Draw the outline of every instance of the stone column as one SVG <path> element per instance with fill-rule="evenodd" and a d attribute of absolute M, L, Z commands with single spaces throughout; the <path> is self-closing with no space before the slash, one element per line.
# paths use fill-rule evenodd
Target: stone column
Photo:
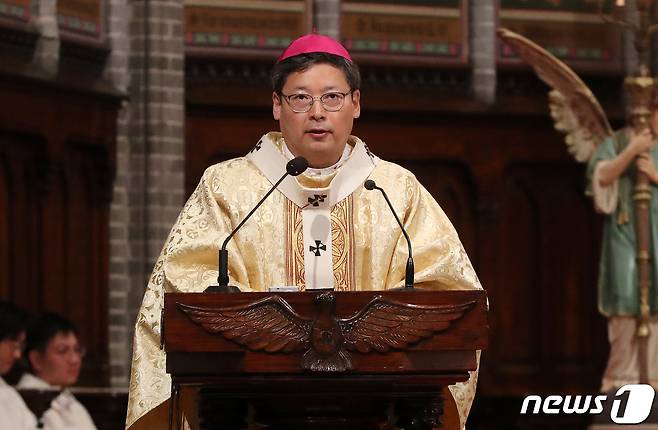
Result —
<path fill-rule="evenodd" d="M 117 386 L 128 386 L 134 323 L 150 273 L 169 231 L 182 207 L 184 196 L 184 71 L 183 4 L 178 0 L 110 0 L 109 29 L 113 51 L 106 72 L 117 86 L 127 92 L 128 96 L 119 118 L 117 144 L 117 168 L 110 222 L 110 356 L 112 383 Z"/>
<path fill-rule="evenodd" d="M 55 76 L 58 72 L 60 48 L 59 30 L 57 21 L 56 0 L 37 0 L 32 3 L 32 19 L 36 25 L 40 33 L 38 38 L 33 56 L 33 63 L 37 66 L 39 70 L 50 76 Z"/>
<path fill-rule="evenodd" d="M 327 35 L 335 39 L 339 40 L 340 36 L 340 0 L 314 0 L 314 11 L 313 24 L 317 32 L 321 34 Z"/>
<path fill-rule="evenodd" d="M 112 203 L 110 209 L 109 234 L 110 248 L 108 318 L 110 381 L 113 386 L 126 386 L 130 363 L 127 359 L 130 354 L 130 322 L 127 311 L 128 307 L 129 277 L 128 263 L 130 259 L 128 236 L 128 226 L 130 222 L 128 203 L 129 176 L 128 172 L 130 148 L 129 130 L 130 102 L 124 101 L 118 117 L 116 151 L 116 172 Z M 129 25 L 131 17 L 131 9 L 126 0 L 108 0 L 106 5 L 107 23 L 107 35 L 111 51 L 104 70 L 104 77 L 123 93 L 128 94 L 130 83 L 128 61 L 130 53 L 130 44 Z"/>
<path fill-rule="evenodd" d="M 470 14 L 470 53 L 472 68 L 472 86 L 475 98 L 484 103 L 491 104 L 495 102 L 496 86 L 496 56 L 495 52 L 497 37 L 495 33 L 496 4 L 495 0 L 470 0 L 469 6 Z"/>

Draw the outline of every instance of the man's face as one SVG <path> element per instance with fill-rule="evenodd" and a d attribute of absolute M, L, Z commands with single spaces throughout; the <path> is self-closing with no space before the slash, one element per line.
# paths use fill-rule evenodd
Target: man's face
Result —
<path fill-rule="evenodd" d="M 304 156 L 308 161 L 310 166 L 318 168 L 326 167 L 335 163 L 340 159 L 352 129 L 354 119 L 360 116 L 360 93 L 358 89 L 346 96 L 342 107 L 339 111 L 333 112 L 327 111 L 322 105 L 319 100 L 315 100 L 309 111 L 304 113 L 297 113 L 292 110 L 289 103 L 273 92 L 273 118 L 279 121 L 281 131 L 290 151 L 296 156 Z M 347 93 L 350 89 L 343 71 L 329 64 L 316 64 L 301 72 L 295 72 L 289 75 L 282 89 L 283 94 L 287 96 L 294 94 L 307 94 L 313 97 L 319 97 L 329 92 L 336 92 Z"/>
<path fill-rule="evenodd" d="M 73 333 L 59 333 L 51 339 L 43 353 L 35 350 L 30 351 L 29 355 L 29 359 L 36 375 L 51 385 L 66 387 L 73 385 L 77 381 L 81 366 L 83 351 L 78 341 L 77 336 Z"/>
<path fill-rule="evenodd" d="M 10 371 L 15 361 L 21 357 L 21 352 L 25 337 L 25 332 L 22 332 L 14 338 L 10 338 L 0 341 L 0 376 L 4 375 Z"/>

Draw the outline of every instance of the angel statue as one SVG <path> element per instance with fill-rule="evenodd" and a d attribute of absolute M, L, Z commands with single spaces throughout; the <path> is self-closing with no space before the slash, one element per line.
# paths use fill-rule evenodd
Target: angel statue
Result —
<path fill-rule="evenodd" d="M 550 112 L 557 130 L 566 134 L 567 149 L 578 162 L 587 163 L 587 194 L 592 196 L 595 210 L 606 215 L 604 223 L 598 282 L 598 310 L 608 318 L 608 331 L 610 351 L 600 390 L 605 392 L 629 383 L 649 383 L 658 389 L 658 295 L 656 291 L 658 280 L 658 150 L 654 136 L 658 134 L 658 111 L 654 91 L 655 83 L 643 67 L 640 76 L 626 79 L 634 100 L 629 127 L 613 132 L 602 108 L 596 98 L 585 84 L 570 68 L 547 51 L 524 37 L 505 29 L 499 29 L 498 34 L 535 72 L 552 89 L 549 94 Z"/>

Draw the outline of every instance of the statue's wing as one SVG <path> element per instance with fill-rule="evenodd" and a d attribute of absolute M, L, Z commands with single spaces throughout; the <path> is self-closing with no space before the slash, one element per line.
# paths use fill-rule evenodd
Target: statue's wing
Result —
<path fill-rule="evenodd" d="M 550 112 L 557 130 L 566 134 L 567 148 L 577 161 L 586 162 L 590 159 L 597 145 L 613 133 L 612 129 L 601 106 L 596 98 L 585 84 L 576 74 L 573 70 L 546 50 L 523 36 L 501 27 L 498 31 L 499 37 L 516 52 L 522 60 L 531 66 L 540 79 L 552 88 L 549 97 Z"/>
<path fill-rule="evenodd" d="M 271 296 L 250 304 L 232 307 L 220 308 L 212 308 L 193 306 L 177 303 L 178 308 L 188 316 L 192 321 L 201 326 L 210 333 L 220 333 L 225 338 L 254 350 L 263 350 L 267 352 L 289 352 L 306 349 L 310 338 L 310 331 L 311 323 L 309 319 L 299 316 L 286 301 L 278 296 Z"/>
<path fill-rule="evenodd" d="M 460 319 L 469 308 L 476 303 L 471 301 L 458 305 L 447 305 L 433 306 L 408 304 L 390 300 L 377 296 L 353 317 L 339 320 L 347 349 L 366 353 L 374 350 L 385 353 L 391 349 L 403 349 L 410 345 L 441 331 L 448 329 L 454 321 Z"/>

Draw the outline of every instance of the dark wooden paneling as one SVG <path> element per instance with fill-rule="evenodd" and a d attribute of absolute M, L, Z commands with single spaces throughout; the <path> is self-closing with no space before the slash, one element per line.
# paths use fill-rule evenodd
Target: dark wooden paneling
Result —
<path fill-rule="evenodd" d="M 605 321 L 596 311 L 596 277 L 601 224 L 584 193 L 584 168 L 573 161 L 567 153 L 561 136 L 553 130 L 548 114 L 527 115 L 508 111 L 505 115 L 490 111 L 463 113 L 430 112 L 425 109 L 415 111 L 368 108 L 369 100 L 381 100 L 386 94 L 364 95 L 362 117 L 356 121 L 354 133 L 366 141 L 375 153 L 385 159 L 395 161 L 413 171 L 442 206 L 454 224 L 490 298 L 490 347 L 484 352 L 480 376 L 479 392 L 484 395 L 518 395 L 528 392 L 595 392 L 607 355 Z M 211 163 L 246 153 L 263 132 L 277 128 L 268 107 L 230 108 L 208 105 L 189 105 L 187 113 L 187 192 L 192 191 L 204 169 Z"/>
<path fill-rule="evenodd" d="M 236 157 L 245 155 L 265 132 L 278 129 L 278 124 L 271 118 L 271 109 L 247 108 L 237 108 L 222 110 L 212 110 L 188 108 L 189 112 L 186 119 L 185 184 L 187 195 L 191 194 L 206 168 L 217 162 Z"/>
<path fill-rule="evenodd" d="M 81 383 L 97 385 L 108 382 L 108 246 L 108 219 L 113 177 L 115 128 L 118 103 L 111 99 L 62 91 L 43 83 L 39 84 L 0 80 L 0 98 L 6 108 L 0 112 L 0 233 L 5 232 L 0 249 L 0 295 L 33 312 L 46 310 L 59 313 L 73 320 L 79 327 L 82 341 L 90 353 L 84 362 Z"/>
<path fill-rule="evenodd" d="M 539 338 L 535 332 L 541 325 L 539 303 L 536 299 L 537 292 L 534 288 L 538 281 L 537 255 L 533 255 L 534 248 L 533 235 L 538 232 L 537 217 L 537 208 L 533 205 L 533 201 L 524 188 L 511 186 L 504 189 L 506 199 L 500 210 L 498 228 L 492 231 L 493 235 L 492 239 L 497 243 L 498 252 L 491 256 L 496 268 L 504 269 L 506 260 L 514 262 L 514 270 L 496 270 L 493 274 L 496 287 L 493 292 L 497 299 L 491 299 L 492 307 L 491 311 L 492 323 L 497 326 L 497 331 L 492 334 L 492 345 L 487 355 L 497 359 L 497 365 L 491 370 L 496 371 L 508 361 L 527 366 L 541 359 L 538 346 Z M 503 376 L 518 379 L 511 369 Z M 509 227 L 513 232 L 505 231 Z M 511 302 L 513 306 L 504 306 Z"/>
<path fill-rule="evenodd" d="M 39 245 L 41 210 L 39 195 L 43 189 L 41 170 L 46 149 L 44 142 L 37 137 L 25 135 L 21 136 L 0 133 L 0 152 L 5 161 L 3 175 L 5 179 L 3 193 L 8 201 L 2 216 L 6 221 L 8 232 L 6 246 L 8 253 L 5 263 L 5 272 L 4 281 L 8 283 L 3 288 L 9 299 L 23 305 L 40 304 L 41 276 L 38 265 L 43 248 Z M 30 289 L 25 286 L 35 286 Z"/>
<path fill-rule="evenodd" d="M 556 161 L 512 163 L 504 172 L 505 182 L 500 211 L 500 221 L 494 230 L 495 240 L 499 245 L 499 252 L 494 255 L 496 270 L 489 289 L 492 307 L 492 345 L 487 353 L 497 365 L 489 368 L 493 387 L 508 386 L 522 392 L 523 387 L 531 387 L 536 391 L 595 390 L 605 358 L 605 323 L 596 310 L 596 273 L 600 224 L 594 215 L 589 201 L 583 194 L 583 168 L 571 162 Z"/>
<path fill-rule="evenodd" d="M 447 162 L 440 160 L 433 160 L 419 161 L 393 160 L 415 173 L 416 178 L 421 182 L 440 205 L 459 233 L 462 242 L 468 254 L 473 256 L 476 249 L 475 239 L 476 225 L 476 218 L 475 195 L 472 179 L 472 175 L 467 164 L 454 162 Z"/>
<path fill-rule="evenodd" d="M 0 297 L 8 297 L 10 293 L 9 285 L 10 249 L 10 241 L 8 240 L 10 232 L 8 215 L 10 206 L 8 188 L 8 163 L 5 155 L 0 152 L 0 238 L 4 238 L 0 242 Z"/>

